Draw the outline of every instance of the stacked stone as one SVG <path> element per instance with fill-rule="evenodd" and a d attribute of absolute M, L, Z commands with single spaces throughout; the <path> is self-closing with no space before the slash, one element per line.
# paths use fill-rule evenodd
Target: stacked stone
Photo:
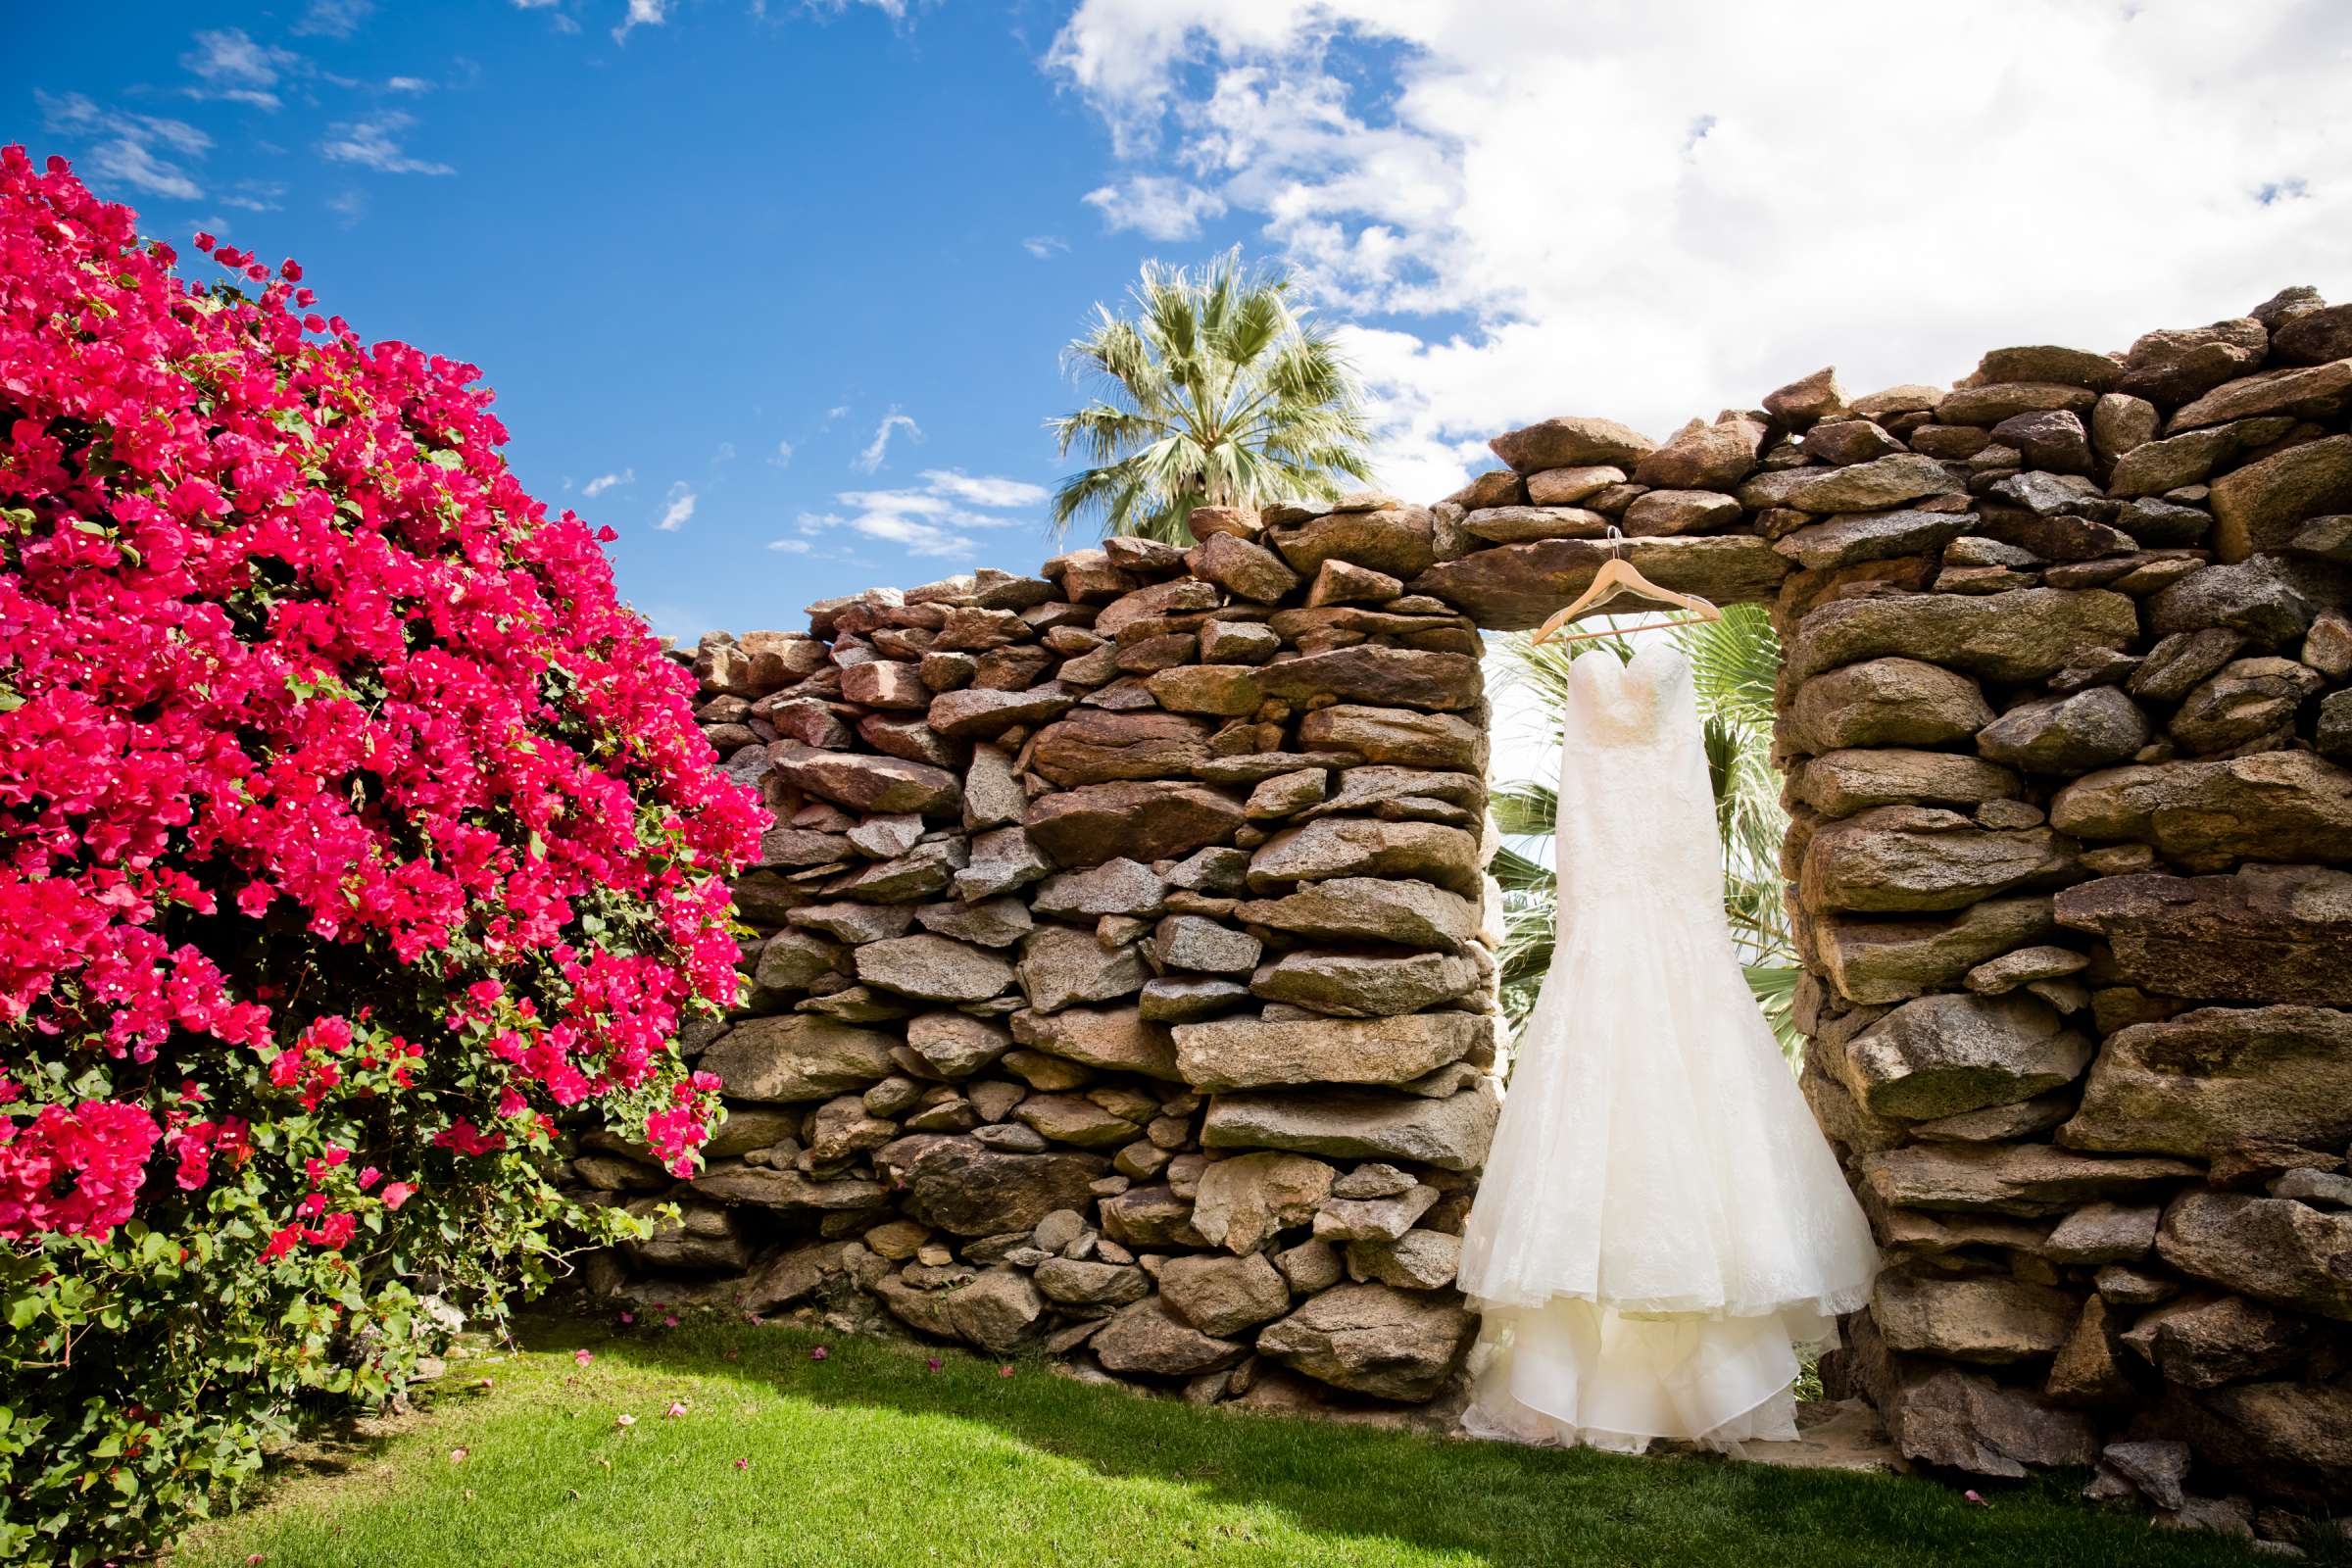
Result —
<path fill-rule="evenodd" d="M 905 592 L 879 590 L 812 607 L 809 633 L 710 637 L 694 655 L 704 723 L 731 772 L 762 789 L 774 823 L 738 890 L 748 1000 L 722 1031 L 691 1043 L 731 1106 L 701 1176 L 676 1188 L 621 1150 L 583 1151 L 579 1174 L 620 1202 L 680 1201 L 684 1222 L 626 1254 L 635 1274 L 601 1282 L 639 1299 L 721 1302 L 761 1313 L 808 1304 L 851 1326 L 885 1311 L 919 1332 L 1002 1353 L 1036 1345 L 1097 1372 L 1261 1406 L 1432 1399 L 1456 1373 L 1475 1326 L 1452 1287 L 1463 1214 L 1498 1110 L 1480 644 L 1475 627 L 1447 605 L 1403 586 L 1437 560 L 1432 513 L 1367 493 L 1325 506 L 1196 513 L 1194 550 L 1124 538 L 1059 557 L 1031 578 L 986 571 Z"/>
<path fill-rule="evenodd" d="M 2097 1462 L 2099 1495 L 2144 1494 L 2176 1520 L 2246 1530 L 2251 1508 L 2183 1489 L 2239 1490 L 2313 1506 L 2352 1494 L 2352 310 L 2291 289 L 2242 318 L 2144 336 L 2120 355 L 2039 346 L 1996 350 L 1951 390 L 1908 385 L 1849 400 L 1826 370 L 1657 446 L 1606 420 L 1555 419 L 1495 441 L 1510 469 L 1486 475 L 1439 509 L 1442 522 L 1480 542 L 1414 582 L 1489 626 L 1528 626 L 1590 582 L 1598 533 L 1615 520 L 1654 580 L 1722 601 L 1769 599 L 1787 647 L 1777 736 L 1794 820 L 1786 859 L 1804 960 L 1805 1092 L 1849 1163 L 1887 1268 L 1836 1371 L 1876 1402 L 1905 1455 L 1985 1475 Z"/>

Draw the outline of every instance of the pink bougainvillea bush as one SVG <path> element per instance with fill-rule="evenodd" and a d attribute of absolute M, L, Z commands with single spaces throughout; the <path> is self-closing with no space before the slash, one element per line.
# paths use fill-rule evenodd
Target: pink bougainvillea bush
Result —
<path fill-rule="evenodd" d="M 734 1000 L 727 878 L 757 844 L 757 801 L 721 776 L 689 714 L 690 682 L 616 595 L 596 532 L 568 512 L 551 517 L 510 472 L 477 369 L 396 342 L 367 345 L 338 318 L 321 318 L 295 263 L 272 266 L 197 234 L 199 281 L 54 159 L 42 171 L 14 146 L 0 153 L 0 1558 L 83 1562 L 135 1550 L 220 1499 L 301 1414 L 396 1391 L 448 1301 L 476 1316 L 547 1279 L 561 1250 L 633 1223 L 557 1196 L 558 1120 L 612 1130 L 689 1171 L 715 1101 L 675 1049 L 682 1025 Z"/>

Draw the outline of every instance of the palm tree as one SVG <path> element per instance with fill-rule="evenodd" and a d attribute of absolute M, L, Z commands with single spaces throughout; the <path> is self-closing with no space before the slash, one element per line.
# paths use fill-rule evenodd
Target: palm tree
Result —
<path fill-rule="evenodd" d="M 1369 436 L 1352 371 L 1334 349 L 1328 332 L 1292 302 L 1293 279 L 1276 270 L 1245 272 L 1237 246 L 1197 271 L 1148 262 L 1133 295 L 1138 315 L 1130 319 L 1098 303 L 1092 327 L 1064 350 L 1065 363 L 1100 394 L 1076 413 L 1048 422 L 1062 457 L 1075 450 L 1095 466 L 1068 476 L 1054 496 L 1054 527 L 1058 536 L 1076 517 L 1100 518 L 1102 533 L 1139 535 L 1180 545 L 1194 542 L 1188 518 L 1198 505 L 1254 506 L 1290 496 L 1338 497 L 1340 474 L 1362 482 L 1371 471 L 1362 450 Z"/>
<path fill-rule="evenodd" d="M 1790 1015 L 1798 966 L 1782 889 L 1778 859 L 1789 820 L 1780 803 L 1780 777 L 1771 758 L 1774 686 L 1780 647 L 1763 606 L 1742 605 L 1727 608 L 1723 620 L 1678 627 L 1675 636 L 1691 663 L 1723 851 L 1723 903 L 1750 988 L 1793 1066 L 1803 1047 Z M 1514 1023 L 1524 1019 L 1551 963 L 1557 890 L 1551 869 L 1506 845 L 1492 866 L 1504 891 L 1505 928 L 1500 960 L 1503 1004 Z M 1579 644 L 1535 644 L 1521 633 L 1505 640 L 1514 678 L 1532 687 L 1555 712 L 1561 704 L 1572 659 L 1597 649 L 1629 659 L 1633 650 L 1622 638 L 1597 638 Z M 1496 789 L 1492 804 L 1499 831 L 1507 837 L 1549 838 L 1556 825 L 1557 798 L 1549 785 L 1524 781 Z"/>

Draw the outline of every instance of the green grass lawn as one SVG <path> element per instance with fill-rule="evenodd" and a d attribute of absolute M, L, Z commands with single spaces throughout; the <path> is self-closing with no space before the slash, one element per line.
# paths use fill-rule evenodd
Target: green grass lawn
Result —
<path fill-rule="evenodd" d="M 304 1456 L 247 1512 L 202 1528 L 182 1547 L 185 1568 L 262 1563 L 297 1568 L 610 1564 L 755 1568 L 802 1565 L 1017 1564 L 1022 1568 L 1189 1564 L 1787 1564 L 1814 1568 L 1957 1562 L 2043 1565 L 2246 1563 L 2240 1549 L 2077 1507 L 2056 1484 L 1989 1493 L 1989 1508 L 1926 1480 L 1779 1470 L 1706 1457 L 1628 1457 L 1465 1443 L 1326 1423 L 1212 1411 L 1076 1383 L 1026 1360 L 1006 1379 L 996 1366 L 947 1349 L 936 1372 L 918 1348 L 747 1325 L 612 1333 L 574 1321 L 526 1321 L 522 1355 L 458 1362 L 420 1415 L 367 1443 Z"/>

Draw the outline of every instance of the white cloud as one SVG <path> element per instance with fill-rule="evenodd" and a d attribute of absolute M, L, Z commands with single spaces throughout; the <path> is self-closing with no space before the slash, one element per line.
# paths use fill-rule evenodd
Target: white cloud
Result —
<path fill-rule="evenodd" d="M 355 225 L 367 215 L 368 203 L 365 194 L 355 189 L 347 189 L 328 199 L 326 206 L 342 220 L 342 226 L 347 229 Z"/>
<path fill-rule="evenodd" d="M 1006 478 L 967 475 L 958 470 L 923 470 L 921 476 L 931 492 L 976 506 L 999 509 L 1041 505 L 1049 499 L 1051 493 L 1040 485 Z"/>
<path fill-rule="evenodd" d="M 205 194 L 194 173 L 177 160 L 200 160 L 214 145 L 209 135 L 179 120 L 108 112 L 80 92 L 54 96 L 36 89 L 34 96 L 47 131 L 88 140 L 90 148 L 84 172 L 151 195 L 189 201 L 202 200 Z"/>
<path fill-rule="evenodd" d="M 1866 0 L 1823 0 L 1803 12 L 1669 0 L 1634 7 L 1459 0 L 1083 0 L 1054 43 L 1049 63 L 1102 114 L 1127 166 L 1089 201 L 1153 237 L 1177 237 L 1221 202 L 1298 267 L 1322 308 L 1378 320 L 1341 333 L 1374 396 L 1381 483 L 1407 495 L 1438 495 L 1485 458 L 1485 436 L 1552 413 L 1606 413 L 1662 437 L 1689 416 L 1740 405 L 1830 362 L 1851 391 L 1963 374 L 1985 347 L 2042 341 L 2120 349 L 2140 331 L 2236 315 L 2290 282 L 2352 293 L 2342 236 L 2352 225 L 2352 108 L 2338 88 L 2352 51 L 2352 8 L 2327 1 L 2029 0 L 1910 24 Z"/>
<path fill-rule="evenodd" d="M 694 515 L 697 504 L 697 495 L 685 481 L 677 481 L 668 490 L 666 508 L 655 526 L 661 531 L 677 531 Z"/>
<path fill-rule="evenodd" d="M 385 85 L 387 91 L 417 94 L 433 91 L 435 84 L 427 79 L 409 75 L 393 75 L 386 80 Z"/>
<path fill-rule="evenodd" d="M 666 20 L 668 0 L 627 0 L 626 12 L 621 24 L 612 29 L 612 36 L 616 42 L 625 42 L 628 33 L 640 25 L 662 25 Z"/>
<path fill-rule="evenodd" d="M 781 439 L 777 442 L 775 451 L 767 461 L 772 466 L 780 468 L 789 466 L 795 452 L 793 443 L 787 439 Z"/>
<path fill-rule="evenodd" d="M 770 548 L 796 554 L 811 553 L 812 541 L 829 532 L 841 531 L 896 545 L 914 557 L 967 559 L 979 552 L 973 532 L 1035 524 L 1037 520 L 1014 510 L 1043 504 L 1049 493 L 1041 486 L 1008 478 L 967 475 L 957 470 L 924 471 L 922 486 L 903 489 L 842 492 L 835 497 L 840 512 L 802 513 L 796 521 L 797 535 L 772 542 Z"/>
<path fill-rule="evenodd" d="M 304 66 L 302 57 L 288 50 L 257 42 L 240 28 L 230 28 L 199 31 L 193 35 L 196 48 L 180 57 L 180 65 L 204 81 L 204 87 L 186 89 L 191 96 L 231 100 L 274 112 L 282 103 L 275 89 L 283 75 Z"/>
<path fill-rule="evenodd" d="M 373 0 L 312 0 L 305 14 L 290 30 L 297 36 L 314 35 L 340 38 L 349 37 L 375 8 Z"/>
<path fill-rule="evenodd" d="M 1024 249 L 1035 258 L 1048 261 L 1057 254 L 1066 253 L 1070 248 L 1066 239 L 1055 235 L 1041 235 L 1024 238 L 1021 242 Z"/>
<path fill-rule="evenodd" d="M 629 467 L 617 472 L 608 472 L 591 479 L 582 486 L 582 494 L 587 497 L 595 497 L 616 486 L 631 484 L 635 478 L 633 467 Z"/>
<path fill-rule="evenodd" d="M 714 451 L 711 461 L 714 466 L 734 461 L 739 456 L 733 441 L 721 441 Z"/>
<path fill-rule="evenodd" d="M 872 442 L 853 461 L 852 467 L 869 473 L 876 471 L 884 463 L 888 446 L 895 431 L 903 428 L 912 440 L 921 441 L 921 431 L 915 420 L 899 413 L 895 404 L 878 424 Z"/>
<path fill-rule="evenodd" d="M 1181 178 L 1154 174 L 1139 174 L 1089 192 L 1082 200 L 1100 210 L 1110 229 L 1134 229 L 1152 239 L 1166 241 L 1186 239 L 1198 235 L 1202 220 L 1219 216 L 1228 209 L 1225 198 Z"/>
<path fill-rule="evenodd" d="M 320 143 L 319 152 L 330 161 L 356 164 L 385 173 L 413 173 L 428 175 L 450 175 L 457 172 L 451 165 L 415 158 L 404 151 L 397 137 L 416 123 L 414 117 L 405 112 L 393 111 L 331 126 L 329 136 Z"/>

